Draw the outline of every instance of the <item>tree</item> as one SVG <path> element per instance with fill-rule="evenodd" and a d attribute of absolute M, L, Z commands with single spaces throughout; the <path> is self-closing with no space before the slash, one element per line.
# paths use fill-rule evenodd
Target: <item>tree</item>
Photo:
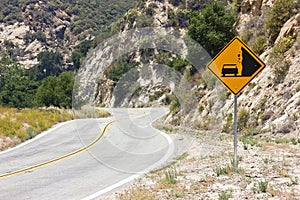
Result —
<path fill-rule="evenodd" d="M 0 59 L 0 104 L 5 106 L 22 108 L 29 107 L 33 107 L 33 100 L 38 84 L 34 81 L 30 80 L 25 74 L 25 70 L 21 68 L 19 64 L 11 60 L 8 56 L 5 56 Z"/>
<path fill-rule="evenodd" d="M 75 79 L 74 74 L 73 72 L 63 72 L 58 78 L 58 84 L 56 88 L 56 92 L 58 96 L 59 106 L 61 107 L 65 107 L 65 108 L 73 106 L 72 105 L 72 98 L 74 82 Z"/>
<path fill-rule="evenodd" d="M 12 107 L 23 108 L 30 107 L 34 106 L 32 101 L 34 97 L 37 87 L 37 83 L 30 80 L 26 76 L 22 76 L 16 75 L 17 76 L 12 76 L 1 89 L 0 94 L 1 104 L 7 106 Z"/>
<path fill-rule="evenodd" d="M 206 50 L 211 56 L 215 56 L 235 35 L 234 25 L 235 21 L 235 15 L 233 11 L 227 11 L 224 6 L 219 3 L 215 2 L 208 5 L 203 9 L 201 13 L 196 12 L 192 12 L 189 18 L 190 25 L 188 29 L 188 34 L 191 38 L 200 43 Z"/>
<path fill-rule="evenodd" d="M 54 106 L 58 106 L 58 99 L 55 89 L 57 85 L 57 81 L 56 77 L 50 76 L 43 80 L 41 86 L 39 87 L 35 96 L 35 99 L 37 106 L 47 106 L 47 107 L 52 105 Z"/>
<path fill-rule="evenodd" d="M 42 82 L 41 86 L 39 87 L 35 96 L 36 105 L 39 106 L 54 106 L 68 108 L 66 107 L 71 107 L 72 103 L 72 96 L 74 81 L 74 73 L 72 72 L 62 72 L 59 77 L 50 76 L 44 79 Z"/>
<path fill-rule="evenodd" d="M 174 68 L 175 70 L 180 72 L 183 73 L 186 68 L 187 65 L 188 67 L 189 63 L 189 62 L 184 59 L 180 58 L 182 57 L 177 56 L 176 58 L 172 60 L 168 60 L 166 64 L 170 67 Z"/>
<path fill-rule="evenodd" d="M 118 66 L 113 67 L 108 73 L 108 75 L 109 79 L 114 80 L 112 81 L 118 82 L 124 75 L 125 74 L 131 70 L 131 69 L 136 67 L 139 64 L 135 62 L 131 63 L 125 62 L 121 62 L 116 65 Z"/>
<path fill-rule="evenodd" d="M 80 43 L 80 44 L 77 48 L 82 55 L 85 56 L 86 56 L 88 52 L 92 47 L 93 49 L 93 41 L 91 40 L 84 40 L 84 41 Z"/>
<path fill-rule="evenodd" d="M 59 76 L 59 75 L 62 71 L 61 67 L 62 65 L 63 60 L 62 56 L 59 52 L 55 52 L 46 51 L 39 53 L 37 58 L 39 62 L 40 63 L 29 70 L 29 75 L 30 79 L 40 81 L 49 76 Z"/>
<path fill-rule="evenodd" d="M 276 39 L 282 27 L 286 21 L 298 11 L 299 13 L 299 1 L 293 0 L 288 1 L 284 0 L 276 0 L 273 7 L 267 16 L 266 26 L 268 30 L 268 36 L 269 36 L 272 43 L 275 42 Z"/>
<path fill-rule="evenodd" d="M 81 65 L 81 60 L 83 56 L 80 52 L 75 50 L 75 51 L 72 52 L 72 56 L 71 57 L 73 64 L 74 69 L 79 69 Z"/>

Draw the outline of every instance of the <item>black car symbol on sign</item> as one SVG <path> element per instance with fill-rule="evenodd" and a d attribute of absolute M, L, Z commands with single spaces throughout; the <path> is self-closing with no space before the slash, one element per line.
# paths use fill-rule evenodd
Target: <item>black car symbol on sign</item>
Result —
<path fill-rule="evenodd" d="M 226 77 L 226 75 L 230 74 L 236 76 L 237 76 L 238 72 L 238 69 L 236 64 L 224 64 L 222 68 L 222 76 L 225 77 Z"/>

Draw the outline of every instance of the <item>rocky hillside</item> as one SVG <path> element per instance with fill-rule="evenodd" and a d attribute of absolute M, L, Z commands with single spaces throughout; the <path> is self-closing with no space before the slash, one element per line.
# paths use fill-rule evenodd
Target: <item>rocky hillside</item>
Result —
<path fill-rule="evenodd" d="M 172 111 L 165 121 L 172 126 L 186 125 L 191 128 L 202 129 L 210 129 L 221 123 L 220 131 L 232 132 L 232 96 L 205 68 L 205 64 L 235 35 L 239 35 L 267 64 L 266 69 L 240 94 L 239 101 L 240 118 L 246 121 L 239 125 L 239 129 L 257 131 L 257 127 L 264 132 L 299 132 L 299 67 L 299 13 L 299 0 L 294 0 L 286 3 L 282 0 L 269 0 L 261 1 L 243 0 L 223 2 L 220 7 L 208 7 L 212 1 L 207 0 L 199 1 L 148 0 L 140 1 L 112 25 L 108 25 L 133 5 L 133 1 L 120 2 L 112 1 L 107 2 L 97 1 L 90 3 L 78 1 L 63 2 L 53 1 L 7 1 L 0 3 L 0 42 L 2 54 L 7 54 L 26 68 L 36 66 L 40 77 L 48 62 L 45 58 L 50 55 L 47 51 L 60 52 L 52 56 L 56 60 L 51 66 L 62 68 L 78 69 L 82 59 L 90 48 L 100 43 L 103 48 L 98 47 L 86 61 L 80 77 L 95 77 L 92 87 L 94 91 L 92 99 L 93 103 L 103 106 L 124 106 L 139 107 L 155 105 L 169 105 Z M 131 36 L 131 45 L 123 38 L 119 41 L 123 46 L 123 50 L 129 47 L 126 53 L 122 52 L 115 56 L 109 53 L 119 42 L 102 42 L 110 35 L 117 39 L 116 32 Z M 100 58 L 105 61 L 96 74 L 85 74 L 84 69 L 94 66 L 95 61 Z M 201 46 L 196 50 L 202 52 L 202 58 L 198 58 L 195 48 L 196 43 L 200 44 L 208 53 L 203 53 Z M 139 33 L 133 31 L 144 27 L 155 27 L 154 30 L 145 30 Z M 193 39 L 194 44 L 187 43 L 187 38 Z M 210 12 L 220 12 L 219 16 L 210 14 Z M 130 76 L 123 76 L 132 69 Z M 170 68 L 173 76 L 168 75 Z M 36 90 L 37 86 L 33 84 L 32 88 Z M 133 87 L 122 87 L 126 84 Z M 87 83 L 89 80 L 79 80 Z M 107 47 L 107 51 L 102 51 Z"/>
<path fill-rule="evenodd" d="M 190 58 L 191 46 L 185 41 L 186 35 L 193 38 L 194 31 L 190 28 L 196 20 L 207 20 L 205 13 L 209 13 L 209 9 L 203 10 L 203 15 L 198 18 L 197 14 L 205 7 L 205 1 L 201 6 L 189 1 L 157 1 L 150 0 L 140 3 L 138 7 L 127 12 L 121 22 L 121 30 L 124 37 L 117 38 L 118 44 L 128 45 L 125 52 L 115 53 L 118 55 L 123 53 L 122 58 L 106 53 L 114 51 L 109 42 L 94 52 L 85 63 L 86 68 L 81 71 L 81 77 L 99 77 L 92 87 L 97 87 L 94 98 L 97 105 L 108 106 L 133 106 L 170 105 L 171 111 L 165 122 L 170 125 L 204 130 L 217 129 L 221 132 L 232 132 L 233 97 L 205 68 L 205 64 L 209 59 L 207 54 L 201 54 L 205 58 L 197 63 Z M 299 33 L 299 1 L 291 1 L 287 2 L 280 0 L 275 1 L 271 0 L 261 1 L 244 0 L 231 2 L 223 5 L 226 13 L 232 13 L 236 16 L 235 31 L 267 64 L 266 69 L 245 88 L 238 98 L 239 120 L 238 129 L 244 133 L 256 134 L 261 133 L 294 133 L 298 135 L 300 131 L 300 114 L 299 51 L 300 46 Z M 151 30 L 146 33 L 154 39 L 147 38 L 144 33 L 127 31 L 133 29 L 141 28 L 150 25 L 156 27 L 158 34 Z M 101 63 L 96 75 L 88 75 L 87 70 L 95 67 L 96 60 L 104 60 L 100 57 L 106 58 L 110 57 L 109 61 Z M 213 57 L 222 44 L 216 44 L 216 48 L 209 51 Z M 157 41 L 159 37 L 164 38 L 166 47 Z M 227 31 L 228 35 L 234 33 L 229 29 L 223 28 L 220 33 Z M 229 20 L 230 16 L 221 12 L 220 16 L 224 16 L 224 20 Z M 208 48 L 214 43 L 200 44 Z M 128 41 L 127 35 L 134 36 L 132 41 Z M 168 74 L 168 67 L 172 69 L 173 75 Z M 163 33 L 165 28 L 169 28 L 167 33 Z M 171 44 L 178 47 L 172 49 Z M 218 27 L 224 24 L 215 27 L 218 34 Z"/>
<path fill-rule="evenodd" d="M 233 173 L 233 162 L 232 135 L 223 133 L 232 133 L 233 115 L 233 95 L 207 71 L 202 71 L 195 73 L 196 79 L 188 79 L 186 71 L 178 75 L 178 82 L 170 80 L 177 84 L 162 87 L 165 78 L 164 73 L 154 67 L 156 62 L 154 58 L 157 52 L 150 54 L 153 61 L 149 64 L 152 72 L 151 79 L 148 83 L 141 77 L 134 80 L 135 85 L 134 89 L 135 93 L 124 101 L 124 105 L 141 106 L 147 106 L 153 104 L 165 104 L 172 94 L 178 98 L 171 97 L 170 108 L 172 112 L 157 125 L 176 139 L 175 140 L 182 149 L 181 143 L 187 142 L 191 146 L 185 147 L 187 151 L 163 168 L 152 172 L 138 180 L 128 188 L 98 199 L 255 199 L 300 199 L 299 179 L 300 175 L 299 167 L 300 122 L 300 84 L 299 80 L 300 70 L 300 41 L 299 37 L 300 29 L 299 1 L 263 0 L 265 1 L 243 0 L 235 1 L 238 14 L 236 25 L 237 34 L 262 58 L 267 65 L 263 72 L 248 85 L 238 97 L 238 166 L 237 173 Z M 110 105 L 114 103 L 115 96 L 113 92 L 104 102 Z M 110 85 L 106 85 L 102 82 L 101 88 L 109 88 L 114 87 L 114 81 L 110 81 Z M 186 136 L 193 131 L 197 135 L 190 141 Z M 154 3 L 158 4 L 157 10 L 163 9 L 157 1 L 146 1 L 150 4 Z M 179 53 L 183 58 L 186 46 L 183 45 Z M 186 104 L 190 105 L 194 108 L 185 113 Z M 187 33 L 188 29 L 179 27 L 180 33 Z M 160 20 L 153 21 L 162 21 L 167 24 L 167 17 L 163 18 L 163 13 Z M 107 78 L 109 73 L 103 73 L 102 77 Z M 182 99 L 182 94 L 186 94 L 187 99 Z M 138 53 L 132 57 L 143 57 Z M 142 70 L 145 66 L 143 63 L 139 65 Z M 176 86 L 180 92 L 176 93 Z M 190 86 L 184 86 L 188 82 Z M 182 126 L 187 127 L 183 131 Z M 168 63 L 172 69 L 172 64 Z M 102 102 L 100 97 L 98 101 Z"/>
<path fill-rule="evenodd" d="M 27 68 L 30 68 L 38 63 L 37 56 L 40 52 L 47 51 L 53 51 L 61 53 L 64 58 L 64 64 L 72 64 L 71 54 L 74 50 L 76 46 L 80 44 L 83 40 L 90 40 L 95 38 L 101 33 L 110 31 L 110 24 L 117 20 L 130 8 L 136 3 L 132 0 L 121 1 L 117 0 L 109 1 L 98 0 L 92 1 L 83 1 L 79 0 L 73 1 L 64 1 L 54 0 L 48 1 L 40 0 L 3 0 L 0 4 L 0 45 L 2 54 L 7 53 L 14 59 Z"/>

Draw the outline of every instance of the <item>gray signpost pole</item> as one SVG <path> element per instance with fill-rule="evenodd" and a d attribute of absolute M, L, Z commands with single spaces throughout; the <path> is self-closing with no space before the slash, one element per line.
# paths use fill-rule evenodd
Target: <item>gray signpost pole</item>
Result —
<path fill-rule="evenodd" d="M 234 98 L 234 171 L 236 174 L 237 170 L 237 95 L 235 95 Z"/>
<path fill-rule="evenodd" d="M 237 173 L 237 123 L 237 96 L 246 85 L 265 68 L 266 64 L 244 43 L 237 37 L 236 37 L 228 43 L 207 65 L 208 69 L 210 69 L 214 75 L 215 74 L 234 95 L 234 157 L 234 172 Z M 238 67 L 236 67 L 240 65 L 242 66 L 242 73 L 238 75 Z M 241 59 L 243 61 L 240 63 L 237 58 Z M 237 81 L 242 80 L 243 77 L 243 81 Z M 242 50 L 242 53 L 239 52 Z"/>

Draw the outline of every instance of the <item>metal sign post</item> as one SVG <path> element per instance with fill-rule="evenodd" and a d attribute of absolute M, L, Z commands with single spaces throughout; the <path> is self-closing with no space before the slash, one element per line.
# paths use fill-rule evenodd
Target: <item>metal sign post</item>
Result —
<path fill-rule="evenodd" d="M 235 95 L 234 98 L 234 171 L 236 174 L 237 170 L 237 95 Z"/>
<path fill-rule="evenodd" d="M 234 94 L 234 157 L 234 172 L 237 173 L 237 96 L 249 82 L 259 74 L 266 66 L 264 62 L 239 38 L 235 37 L 214 57 L 212 61 L 207 64 L 208 69 Z"/>

